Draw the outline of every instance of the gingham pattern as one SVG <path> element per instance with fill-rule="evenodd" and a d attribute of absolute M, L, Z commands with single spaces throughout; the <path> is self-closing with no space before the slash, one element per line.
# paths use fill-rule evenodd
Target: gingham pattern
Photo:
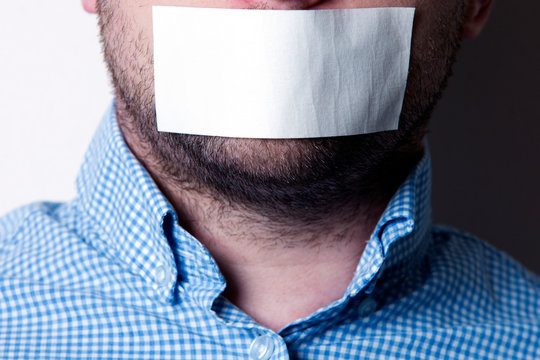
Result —
<path fill-rule="evenodd" d="M 473 237 L 451 229 L 431 226 L 429 155 L 425 156 L 393 197 L 376 228 L 358 265 L 354 278 L 342 299 L 275 333 L 257 324 L 221 296 L 225 283 L 212 257 L 199 242 L 178 226 L 174 210 L 124 144 L 111 107 L 89 149 L 78 179 L 78 198 L 67 204 L 36 203 L 17 210 L 0 220 L 0 359 L 247 359 L 252 341 L 265 334 L 270 336 L 275 348 L 270 359 L 403 359 L 540 359 L 540 280 L 507 256 Z"/>

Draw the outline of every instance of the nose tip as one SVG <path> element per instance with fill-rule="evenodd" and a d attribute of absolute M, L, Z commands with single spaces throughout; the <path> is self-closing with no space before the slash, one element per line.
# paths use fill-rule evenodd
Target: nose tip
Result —
<path fill-rule="evenodd" d="M 247 2 L 251 8 L 258 9 L 265 9 L 288 10 L 295 10 L 308 9 L 325 1 L 326 0 L 247 0 Z"/>

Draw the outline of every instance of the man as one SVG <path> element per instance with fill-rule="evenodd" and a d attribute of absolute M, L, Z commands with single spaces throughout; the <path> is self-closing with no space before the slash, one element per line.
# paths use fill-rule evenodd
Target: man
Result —
<path fill-rule="evenodd" d="M 439 1 L 405 0 L 262 1 L 252 0 L 82 0 L 86 10 L 99 15 L 105 55 L 116 91 L 116 100 L 94 138 L 80 172 L 77 198 L 66 204 L 41 203 L 16 210 L 0 221 L 0 352 L 2 358 L 270 359 L 383 358 L 481 358 L 540 359 L 540 281 L 516 262 L 476 238 L 451 229 L 433 226 L 430 219 L 430 160 L 424 141 L 429 115 L 444 86 L 462 38 L 472 38 L 482 31 L 492 0 L 455 0 Z M 236 139 L 164 133 L 156 130 L 151 7 L 155 5 L 274 9 L 360 8 L 390 6 L 416 7 L 410 70 L 399 130 L 349 137 L 285 140 Z"/>

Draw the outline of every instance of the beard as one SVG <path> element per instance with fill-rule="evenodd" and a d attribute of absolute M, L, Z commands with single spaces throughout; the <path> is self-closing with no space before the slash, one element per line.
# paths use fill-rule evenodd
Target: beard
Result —
<path fill-rule="evenodd" d="M 153 68 L 153 54 L 148 40 L 115 1 L 98 1 L 98 11 L 105 59 L 110 71 L 117 98 L 117 116 L 122 133 L 130 132 L 144 148 L 161 177 L 185 189 L 200 192 L 231 207 L 248 210 L 275 222 L 308 224 L 322 221 L 332 212 L 346 209 L 353 216 L 360 211 L 367 213 L 384 206 L 423 154 L 422 141 L 427 130 L 428 119 L 446 84 L 460 45 L 463 5 L 460 0 L 451 14 L 435 23 L 430 35 L 420 42 L 413 41 L 408 81 L 398 130 L 353 136 L 311 139 L 240 139 L 157 132 L 154 93 Z"/>

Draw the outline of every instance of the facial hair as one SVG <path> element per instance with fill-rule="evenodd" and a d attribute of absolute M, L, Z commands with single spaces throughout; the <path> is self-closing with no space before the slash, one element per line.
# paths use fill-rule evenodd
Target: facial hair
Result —
<path fill-rule="evenodd" d="M 206 194 L 228 206 L 248 210 L 277 223 L 294 224 L 308 224 L 320 222 L 336 210 L 347 209 L 351 216 L 361 211 L 369 213 L 370 209 L 386 204 L 422 155 L 422 140 L 427 130 L 428 119 L 446 84 L 459 48 L 464 4 L 458 1 L 452 17 L 440 19 L 437 30 L 421 44 L 413 42 L 408 81 L 400 122 L 399 130 L 362 135 L 330 138 L 273 140 L 259 139 L 239 139 L 158 132 L 156 124 L 153 73 L 153 55 L 148 43 L 134 22 L 122 10 L 115 1 L 98 1 L 98 11 L 105 58 L 111 74 L 117 97 L 117 110 L 124 113 L 118 117 L 120 127 L 124 133 L 130 131 L 142 143 L 162 176 L 184 188 Z"/>

